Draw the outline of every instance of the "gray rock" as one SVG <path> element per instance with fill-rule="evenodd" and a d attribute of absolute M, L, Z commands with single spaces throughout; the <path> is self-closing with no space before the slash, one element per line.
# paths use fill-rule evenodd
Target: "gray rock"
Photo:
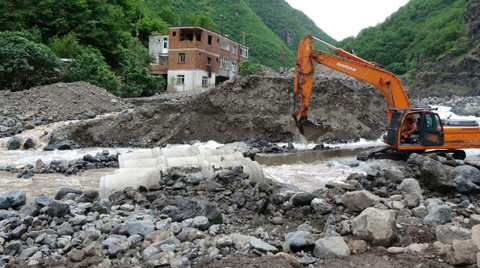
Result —
<path fill-rule="evenodd" d="M 237 205 L 240 209 L 241 208 L 245 205 L 246 200 L 244 194 L 240 192 L 236 192 L 234 193 L 233 193 L 230 199 L 230 202 Z"/>
<path fill-rule="evenodd" d="M 406 194 L 404 197 L 404 201 L 405 205 L 409 208 L 413 208 L 417 207 L 420 203 L 420 198 L 417 193 L 413 193 L 411 194 Z"/>
<path fill-rule="evenodd" d="M 32 149 L 35 148 L 36 144 L 35 143 L 31 138 L 27 138 L 27 139 L 23 144 L 23 149 L 26 150 Z"/>
<path fill-rule="evenodd" d="M 314 198 L 311 202 L 311 205 L 314 211 L 323 215 L 330 213 L 332 210 L 332 206 L 327 202 L 323 199 L 318 198 Z"/>
<path fill-rule="evenodd" d="M 402 181 L 398 187 L 399 190 L 407 194 L 417 194 L 419 198 L 422 198 L 422 190 L 417 180 L 411 178 L 407 178 Z"/>
<path fill-rule="evenodd" d="M 480 155 L 468 155 L 467 157 L 466 155 L 465 161 L 464 159 L 465 164 L 476 167 L 476 168 L 480 168 Z"/>
<path fill-rule="evenodd" d="M 0 196 L 0 209 L 3 209 L 11 207 L 16 207 L 21 206 L 26 204 L 26 191 L 22 189 L 18 189 L 20 190 L 13 190 L 8 192 L 1 195 Z"/>
<path fill-rule="evenodd" d="M 346 192 L 341 198 L 342 201 L 347 208 L 352 211 L 357 212 L 363 211 L 364 209 L 369 207 L 373 207 L 379 199 L 378 197 L 365 190 L 360 191 Z"/>
<path fill-rule="evenodd" d="M 392 243 L 395 237 L 396 233 L 396 228 L 395 211 L 389 210 L 382 210 L 374 208 L 367 208 L 358 216 L 352 220 L 352 228 L 353 234 L 356 238 L 364 240 L 369 242 L 373 245 L 388 246 Z"/>
<path fill-rule="evenodd" d="M 66 195 L 70 193 L 75 193 L 73 194 L 81 195 L 82 193 L 82 191 L 80 190 L 68 188 L 61 188 L 57 193 L 54 199 L 56 200 L 60 200 Z"/>
<path fill-rule="evenodd" d="M 317 259 L 316 258 L 305 255 L 304 256 L 298 259 L 298 262 L 304 266 L 309 266 L 307 265 L 313 264 L 317 262 Z"/>
<path fill-rule="evenodd" d="M 478 251 L 477 245 L 471 240 L 465 240 L 461 241 L 454 241 L 452 246 L 447 249 L 446 259 L 449 264 L 453 266 L 462 266 L 469 265 L 477 263 L 476 255 Z"/>
<path fill-rule="evenodd" d="M 107 252 L 110 257 L 115 258 L 118 254 L 122 253 L 122 254 L 126 252 L 129 248 L 128 241 L 126 240 L 115 240 L 117 241 L 113 241 L 108 247 L 108 251 Z"/>
<path fill-rule="evenodd" d="M 455 168 L 445 165 L 427 156 L 422 156 L 418 155 L 415 160 L 416 163 L 420 170 L 421 180 L 425 186 L 429 189 L 433 191 L 437 191 L 445 193 L 455 189 L 454 181 L 456 174 Z"/>
<path fill-rule="evenodd" d="M 287 234 L 286 233 L 285 240 L 288 244 L 289 243 L 291 249 L 295 251 L 304 250 L 310 250 L 314 247 L 315 243 L 315 239 L 313 235 L 309 232 L 303 231 L 295 231 Z"/>
<path fill-rule="evenodd" d="M 85 256 L 85 252 L 83 250 L 79 250 L 74 248 L 74 249 L 71 250 L 67 255 L 72 262 L 79 262 L 83 260 Z"/>
<path fill-rule="evenodd" d="M 85 231 L 85 237 L 83 243 L 83 247 L 87 246 L 91 243 L 99 240 L 102 238 L 102 234 L 100 231 L 93 228 L 90 228 Z"/>
<path fill-rule="evenodd" d="M 39 251 L 39 248 L 37 247 L 31 247 L 21 251 L 18 257 L 17 261 L 21 264 L 28 260 L 29 258 Z"/>
<path fill-rule="evenodd" d="M 443 244 L 453 244 L 453 241 L 457 240 L 461 241 L 462 240 L 466 240 L 471 239 L 472 235 L 472 233 L 467 229 L 457 226 L 453 224 L 447 224 L 445 225 L 441 225 L 437 226 L 435 231 L 437 240 Z"/>
<path fill-rule="evenodd" d="M 3 255 L 12 256 L 16 255 L 16 254 L 22 245 L 23 244 L 19 241 L 13 240 L 15 241 L 9 241 L 11 242 L 7 244 L 4 249 Z"/>
<path fill-rule="evenodd" d="M 48 206 L 52 200 L 47 194 L 40 194 L 35 200 L 35 204 L 38 208 L 42 208 Z"/>
<path fill-rule="evenodd" d="M 18 212 L 18 214 L 23 215 L 31 216 L 33 217 L 38 216 L 39 212 L 39 211 L 36 206 L 32 203 L 31 203 L 23 206 Z"/>
<path fill-rule="evenodd" d="M 183 220 L 184 216 L 182 213 L 182 211 L 178 208 L 174 206 L 166 206 L 168 207 L 164 207 L 161 211 L 161 215 L 162 214 L 168 215 L 174 222 L 180 222 Z"/>
<path fill-rule="evenodd" d="M 454 184 L 457 190 L 462 193 L 480 193 L 480 170 L 472 166 L 465 165 L 463 166 L 459 166 L 455 168 L 456 174 L 454 181 Z"/>
<path fill-rule="evenodd" d="M 177 257 L 173 259 L 172 259 L 170 263 L 170 267 L 173 268 L 190 268 L 190 262 L 187 258 L 183 257 Z"/>
<path fill-rule="evenodd" d="M 13 137 L 9 139 L 7 143 L 7 149 L 10 150 L 16 150 L 20 149 L 22 143 L 22 139 L 18 137 Z"/>
<path fill-rule="evenodd" d="M 198 216 L 193 219 L 193 227 L 197 228 L 200 230 L 204 231 L 208 229 L 210 225 L 209 222 L 208 218 L 204 216 Z"/>
<path fill-rule="evenodd" d="M 452 210 L 450 206 L 446 205 L 441 205 L 431 204 L 431 205 L 427 207 L 428 213 L 428 214 L 423 220 L 423 224 L 424 224 L 430 227 L 434 227 L 448 223 L 452 221 L 451 214 Z"/>
<path fill-rule="evenodd" d="M 417 207 L 413 209 L 412 208 L 412 212 L 415 217 L 423 218 L 427 216 L 428 214 L 427 210 L 424 206 L 420 206 L 418 207 Z"/>
<path fill-rule="evenodd" d="M 47 214 L 52 217 L 56 217 L 61 218 L 65 216 L 71 214 L 69 205 L 63 202 L 57 201 L 58 200 L 54 200 L 50 202 L 50 203 L 47 210 Z"/>
<path fill-rule="evenodd" d="M 74 233 L 74 231 L 71 225 L 67 222 L 66 222 L 59 226 L 58 225 L 57 231 L 56 231 L 59 236 L 69 235 L 73 235 Z"/>
<path fill-rule="evenodd" d="M 99 200 L 99 192 L 96 190 L 87 190 L 83 192 L 77 200 L 77 203 L 91 203 Z"/>
<path fill-rule="evenodd" d="M 0 211 L 0 221 L 4 221 L 2 220 L 7 219 L 15 216 L 16 214 L 16 212 L 15 211 L 1 210 Z"/>
<path fill-rule="evenodd" d="M 140 234 L 140 235 L 145 236 L 150 233 L 154 231 L 155 231 L 155 227 L 154 223 L 150 220 L 140 220 L 132 219 L 130 220 L 129 220 L 124 223 L 125 225 L 126 230 L 130 236 L 131 235 Z"/>
<path fill-rule="evenodd" d="M 265 253 L 267 252 L 271 252 L 274 253 L 278 252 L 278 249 L 275 247 L 257 238 L 253 237 L 251 237 L 250 240 L 250 244 L 252 247 L 253 248 Z"/>
<path fill-rule="evenodd" d="M 126 241 L 127 239 L 127 237 L 123 235 L 109 235 L 102 243 L 103 246 L 107 248 L 114 242 L 117 241 Z"/>
<path fill-rule="evenodd" d="M 314 198 L 313 194 L 309 192 L 300 192 L 295 194 L 291 197 L 290 202 L 293 206 L 299 206 L 310 205 L 311 202 Z"/>
<path fill-rule="evenodd" d="M 386 170 L 385 173 L 386 178 L 390 181 L 397 184 L 402 182 L 402 181 L 405 177 L 405 176 L 401 171 L 393 170 Z"/>
<path fill-rule="evenodd" d="M 342 237 L 331 236 L 331 237 L 324 238 L 320 239 L 315 242 L 315 247 L 313 253 L 314 256 L 322 259 L 343 258 L 347 258 L 350 254 L 350 250 L 345 242 Z"/>

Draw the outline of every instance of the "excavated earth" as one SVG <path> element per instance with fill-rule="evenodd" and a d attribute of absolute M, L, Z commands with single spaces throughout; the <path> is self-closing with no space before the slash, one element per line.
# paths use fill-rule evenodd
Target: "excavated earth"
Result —
<path fill-rule="evenodd" d="M 0 91 L 0 122 L 2 122 L 8 117 L 18 119 L 18 117 L 29 119 L 49 122 L 76 119 L 81 119 L 89 112 L 100 114 L 118 111 L 126 108 L 125 103 L 108 92 L 107 90 L 85 82 L 76 82 L 74 83 L 58 83 L 39 87 L 35 87 L 25 91 L 16 92 L 4 91 Z"/>
<path fill-rule="evenodd" d="M 169 143 L 182 143 L 193 140 L 207 141 L 212 140 L 225 143 L 237 141 L 244 141 L 254 138 L 262 139 L 274 142 L 299 140 L 299 135 L 291 116 L 293 112 L 293 96 L 292 91 L 293 77 L 279 77 L 249 76 L 225 83 L 211 90 L 196 94 L 180 94 L 176 96 L 159 96 L 147 99 L 133 100 L 129 103 L 136 106 L 133 111 L 116 116 L 92 121 L 79 122 L 65 126 L 53 133 L 51 143 L 67 139 L 81 146 L 133 146 L 148 147 L 162 145 Z M 311 117 L 321 122 L 327 118 L 336 130 L 325 138 L 331 142 L 333 135 L 337 141 L 345 141 L 362 137 L 372 139 L 376 139 L 386 126 L 387 121 L 385 100 L 378 90 L 362 82 L 349 78 L 318 75 L 314 83 L 310 113 Z"/>

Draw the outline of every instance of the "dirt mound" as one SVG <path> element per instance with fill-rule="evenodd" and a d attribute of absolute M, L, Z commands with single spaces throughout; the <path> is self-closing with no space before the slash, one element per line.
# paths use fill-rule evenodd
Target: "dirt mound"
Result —
<path fill-rule="evenodd" d="M 58 83 L 39 87 L 35 87 L 25 91 L 18 92 L 0 91 L 0 123 L 7 119 L 7 117 L 16 118 L 20 117 L 29 119 L 49 121 L 49 122 L 83 118 L 89 111 L 98 114 L 119 111 L 125 108 L 125 104 L 119 99 L 114 96 L 104 89 L 85 82 L 76 82 L 74 83 Z"/>
<path fill-rule="evenodd" d="M 297 140 L 301 139 L 291 116 L 293 112 L 293 96 L 292 92 L 293 78 L 277 77 L 249 76 L 228 82 L 210 91 L 173 101 L 158 101 L 144 102 L 132 112 L 91 122 L 82 122 L 66 126 L 54 133 L 52 142 L 64 139 L 69 139 L 86 146 L 95 146 L 122 145 L 153 146 L 168 143 L 181 143 L 193 140 L 207 141 L 212 140 L 225 143 L 256 138 L 275 142 Z M 331 78 L 321 75 L 314 83 L 314 91 L 311 103 L 310 115 L 318 121 L 328 118 L 336 130 L 329 136 L 341 141 L 363 137 L 371 139 L 377 138 L 387 122 L 385 100 L 379 91 L 364 83 L 348 78 Z"/>

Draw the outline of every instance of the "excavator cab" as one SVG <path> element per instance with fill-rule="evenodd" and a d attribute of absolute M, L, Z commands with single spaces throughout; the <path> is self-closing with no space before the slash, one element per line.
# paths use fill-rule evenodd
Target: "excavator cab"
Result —
<path fill-rule="evenodd" d="M 391 120 L 387 130 L 386 142 L 395 149 L 414 149 L 415 146 L 439 146 L 444 144 L 444 136 L 443 125 L 438 114 L 424 109 L 419 110 L 413 109 L 399 109 L 393 111 Z"/>

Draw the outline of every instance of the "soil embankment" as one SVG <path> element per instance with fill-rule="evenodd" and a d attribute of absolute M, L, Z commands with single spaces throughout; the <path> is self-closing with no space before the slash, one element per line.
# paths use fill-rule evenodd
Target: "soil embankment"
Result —
<path fill-rule="evenodd" d="M 82 146 L 134 146 L 148 147 L 171 143 L 182 143 L 192 140 L 206 141 L 211 140 L 225 143 L 256 138 L 274 142 L 298 140 L 300 136 L 294 125 L 291 115 L 293 111 L 293 99 L 292 92 L 293 78 L 251 76 L 233 80 L 203 94 L 190 94 L 182 98 L 174 98 L 166 100 L 162 98 L 153 98 L 135 102 L 139 105 L 131 112 L 90 122 L 81 122 L 65 126 L 53 133 L 52 142 L 68 139 Z M 350 78 L 331 78 L 320 75 L 314 84 L 310 113 L 311 117 L 319 121 L 327 118 L 336 129 L 331 136 L 341 141 L 362 137 L 373 139 L 378 137 L 387 123 L 385 99 L 378 91 L 365 84 Z"/>

